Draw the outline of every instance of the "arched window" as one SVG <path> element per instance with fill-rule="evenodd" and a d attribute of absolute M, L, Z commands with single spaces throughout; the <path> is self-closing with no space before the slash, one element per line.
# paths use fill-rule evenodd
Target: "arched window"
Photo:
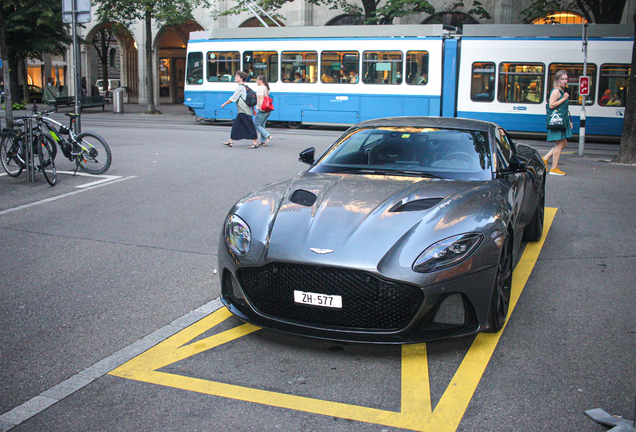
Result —
<path fill-rule="evenodd" d="M 436 13 L 425 19 L 421 24 L 441 24 L 455 27 L 462 28 L 464 24 L 479 24 L 479 21 L 467 14 L 460 12 L 439 12 L 441 13 Z"/>
<path fill-rule="evenodd" d="M 111 48 L 109 52 L 109 63 L 110 67 L 116 67 L 116 57 L 117 51 L 115 48 Z"/>
<path fill-rule="evenodd" d="M 364 25 L 364 16 L 360 15 L 352 15 L 344 14 L 334 18 L 327 23 L 326 26 L 333 26 L 354 25 Z"/>
<path fill-rule="evenodd" d="M 544 18 L 535 18 L 532 22 L 532 24 L 581 24 L 586 22 L 585 18 L 581 15 L 577 13 L 573 12 L 563 11 L 558 12 L 554 12 L 550 14 Z"/>

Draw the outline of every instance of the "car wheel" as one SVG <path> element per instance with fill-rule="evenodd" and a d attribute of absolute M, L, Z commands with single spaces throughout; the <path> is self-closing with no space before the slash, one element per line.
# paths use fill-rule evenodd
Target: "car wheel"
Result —
<path fill-rule="evenodd" d="M 488 333 L 495 333 L 500 331 L 503 327 L 507 318 L 511 294 L 512 274 L 513 270 L 512 241 L 508 234 L 504 239 L 498 264 L 492 293 L 489 317 L 489 326 Z"/>
<path fill-rule="evenodd" d="M 541 195 L 531 222 L 524 228 L 522 240 L 525 241 L 535 242 L 540 240 L 542 236 L 543 232 L 544 217 L 545 211 L 545 186 L 542 188 Z"/>

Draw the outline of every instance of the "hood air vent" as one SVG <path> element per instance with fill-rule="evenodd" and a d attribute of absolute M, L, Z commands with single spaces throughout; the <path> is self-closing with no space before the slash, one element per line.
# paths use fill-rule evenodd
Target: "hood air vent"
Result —
<path fill-rule="evenodd" d="M 296 204 L 309 207 L 313 206 L 317 198 L 316 195 L 306 190 L 298 189 L 290 196 L 290 201 Z"/>
<path fill-rule="evenodd" d="M 444 198 L 430 198 L 426 199 L 421 199 L 408 202 L 404 203 L 399 203 L 393 207 L 390 211 L 393 212 L 398 212 L 419 211 L 426 210 L 431 208 L 438 204 Z"/>

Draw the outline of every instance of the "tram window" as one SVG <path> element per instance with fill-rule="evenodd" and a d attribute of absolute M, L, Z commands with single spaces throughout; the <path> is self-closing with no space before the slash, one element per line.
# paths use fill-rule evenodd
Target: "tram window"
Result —
<path fill-rule="evenodd" d="M 477 102 L 493 102 L 495 93 L 495 74 L 496 68 L 495 63 L 487 62 L 477 62 L 472 64 L 471 87 L 471 100 Z"/>
<path fill-rule="evenodd" d="M 317 54 L 315 51 L 283 51 L 281 59 L 281 80 L 284 82 L 289 82 L 316 83 L 318 75 Z"/>
<path fill-rule="evenodd" d="M 570 95 L 570 105 L 582 105 L 582 97 L 579 93 L 579 77 L 584 75 L 583 72 L 584 67 L 583 63 L 574 64 L 572 63 L 553 63 L 549 65 L 548 80 L 549 86 L 547 93 L 549 99 L 549 94 L 553 87 L 553 83 L 556 72 L 560 70 L 566 70 L 568 75 L 568 92 Z M 595 98 L 595 93 L 597 70 L 597 66 L 588 62 L 586 74 L 590 78 L 589 89 L 590 93 L 586 99 L 586 105 L 593 105 Z"/>
<path fill-rule="evenodd" d="M 631 71 L 631 65 L 627 64 L 603 64 L 600 69 L 599 92 L 599 104 L 603 106 L 625 106 Z"/>
<path fill-rule="evenodd" d="M 544 74 L 545 67 L 543 64 L 531 63 L 524 64 L 520 63 L 501 63 L 499 67 L 499 80 L 498 101 L 505 103 L 522 103 L 537 104 L 542 103 L 542 99 L 545 75 Z"/>
<path fill-rule="evenodd" d="M 406 55 L 406 83 L 410 85 L 426 85 L 428 81 L 429 52 L 425 51 L 408 51 Z"/>
<path fill-rule="evenodd" d="M 363 82 L 367 84 L 402 84 L 403 55 L 401 51 L 365 51 L 363 54 L 362 68 Z"/>
<path fill-rule="evenodd" d="M 187 58 L 187 62 L 186 83 L 190 85 L 194 84 L 199 85 L 203 83 L 203 56 L 202 52 L 189 52 Z"/>
<path fill-rule="evenodd" d="M 270 83 L 278 81 L 278 53 L 275 51 L 262 51 L 258 52 L 250 51 L 245 51 L 243 54 L 243 69 L 254 82 L 259 75 L 264 75 Z"/>
<path fill-rule="evenodd" d="M 321 54 L 321 82 L 326 83 L 347 83 L 356 84 L 359 80 L 359 53 L 356 51 L 323 51 Z"/>
<path fill-rule="evenodd" d="M 236 73 L 240 68 L 240 56 L 239 52 L 231 51 L 229 52 L 208 52 L 206 56 L 207 60 L 207 80 L 210 82 L 218 82 L 216 81 L 229 82 L 234 81 L 234 77 Z"/>

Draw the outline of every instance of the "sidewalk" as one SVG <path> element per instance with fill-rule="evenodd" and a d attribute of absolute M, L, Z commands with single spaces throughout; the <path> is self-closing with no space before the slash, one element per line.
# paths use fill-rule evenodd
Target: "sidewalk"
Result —
<path fill-rule="evenodd" d="M 130 104 L 123 104 L 123 113 L 113 113 L 113 104 L 107 104 L 104 111 L 100 107 L 92 108 L 87 108 L 82 111 L 82 120 L 95 120 L 106 119 L 110 120 L 121 119 L 145 121 L 143 120 L 167 122 L 166 121 L 188 122 L 195 121 L 187 106 L 180 104 L 159 105 L 155 107 L 163 114 L 151 115 L 145 114 L 148 108 L 148 105 Z M 34 104 L 29 104 L 26 110 L 13 111 L 14 117 L 30 114 Z M 74 107 L 59 107 L 57 111 L 60 114 L 74 112 Z M 2 127 L 6 127 L 5 116 L 5 112 L 3 108 L 0 112 L 0 122 Z M 38 110 L 42 112 L 53 108 L 46 104 L 38 104 Z"/>

